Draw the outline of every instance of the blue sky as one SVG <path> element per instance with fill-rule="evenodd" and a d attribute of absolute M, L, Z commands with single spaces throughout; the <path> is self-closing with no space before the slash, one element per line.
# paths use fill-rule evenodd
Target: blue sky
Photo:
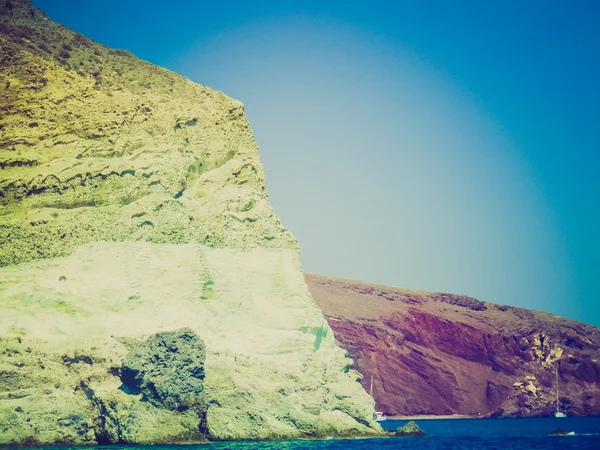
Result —
<path fill-rule="evenodd" d="M 299 2 L 212 2 L 116 1 L 34 0 L 51 18 L 110 47 L 127 49 L 144 59 L 176 71 L 244 102 L 259 145 L 275 210 L 300 241 L 305 271 L 411 288 L 467 294 L 488 301 L 539 309 L 600 326 L 600 111 L 600 3 L 593 1 L 561 2 L 557 1 Z"/>

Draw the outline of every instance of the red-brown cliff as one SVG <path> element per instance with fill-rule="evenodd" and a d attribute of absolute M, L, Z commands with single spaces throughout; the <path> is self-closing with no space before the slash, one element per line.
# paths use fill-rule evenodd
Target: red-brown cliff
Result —
<path fill-rule="evenodd" d="M 541 312 L 487 303 L 465 296 L 409 290 L 307 274 L 306 279 L 316 302 L 323 311 L 339 343 L 355 361 L 355 368 L 363 375 L 362 384 L 368 392 L 373 380 L 373 394 L 379 410 L 389 415 L 452 414 L 483 416 L 547 416 L 556 413 L 557 378 L 560 410 L 570 415 L 600 415 L 600 329 L 588 325 Z"/>

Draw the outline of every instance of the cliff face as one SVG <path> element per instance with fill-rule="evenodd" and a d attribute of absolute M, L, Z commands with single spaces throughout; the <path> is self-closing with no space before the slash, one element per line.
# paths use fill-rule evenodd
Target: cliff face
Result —
<path fill-rule="evenodd" d="M 264 173 L 242 104 L 208 88 L 193 83 L 176 74 L 144 62 L 123 51 L 109 49 L 54 23 L 33 9 L 33 15 L 25 20 L 4 15 L 0 31 L 2 76 L 0 158 L 0 210 L 3 220 L 0 230 L 0 266 L 70 254 L 82 244 L 98 241 L 144 241 L 171 243 L 198 242 L 210 247 L 261 248 L 298 248 L 295 239 L 281 224 L 268 203 Z M 1 0 L 16 7 L 16 1 Z"/>
<path fill-rule="evenodd" d="M 53 22 L 26 0 L 0 0 L 0 277 L 0 444 L 64 444 L 168 442 L 215 439 L 264 438 L 372 433 L 380 429 L 373 419 L 374 403 L 357 381 L 357 376 L 306 288 L 298 258 L 298 246 L 292 234 L 283 226 L 269 205 L 263 169 L 242 104 L 220 93 L 138 59 L 127 52 L 109 49 Z M 190 374 L 172 370 L 180 361 L 166 356 L 164 350 L 202 354 Z M 161 365 L 149 367 L 139 357 L 153 351 Z M 174 372 L 184 377 L 179 392 L 167 382 Z"/>
<path fill-rule="evenodd" d="M 600 415 L 600 332 L 597 328 L 544 313 L 482 302 L 469 297 L 408 290 L 307 274 L 306 279 L 317 304 L 323 311 L 340 345 L 347 350 L 355 362 L 355 368 L 363 374 L 362 384 L 368 391 L 373 376 L 373 394 L 379 410 L 391 415 L 454 414 L 480 416 L 547 416 L 556 412 L 556 371 L 558 376 L 560 410 L 570 415 Z"/>

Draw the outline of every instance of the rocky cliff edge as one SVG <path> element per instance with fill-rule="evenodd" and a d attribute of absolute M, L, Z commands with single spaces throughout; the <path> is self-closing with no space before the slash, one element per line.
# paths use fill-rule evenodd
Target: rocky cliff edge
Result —
<path fill-rule="evenodd" d="M 380 429 L 374 420 L 374 403 L 360 385 L 345 352 L 336 346 L 331 330 L 309 294 L 300 267 L 297 242 L 269 206 L 264 173 L 243 105 L 220 93 L 138 59 L 126 51 L 111 50 L 52 21 L 25 0 L 0 0 L 0 311 L 0 445 L 191 442 L 213 439 L 257 439 L 378 433 Z"/>

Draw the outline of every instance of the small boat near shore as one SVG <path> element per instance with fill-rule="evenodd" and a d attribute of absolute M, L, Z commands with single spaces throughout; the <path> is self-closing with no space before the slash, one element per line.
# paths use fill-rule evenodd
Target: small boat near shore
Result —
<path fill-rule="evenodd" d="M 385 421 L 389 419 L 388 418 L 383 412 L 376 411 L 376 416 L 375 420 L 379 422 Z"/>
<path fill-rule="evenodd" d="M 376 410 L 375 415 L 375 420 L 378 422 L 382 422 L 389 419 L 387 417 L 383 412 L 377 411 Z M 371 375 L 370 386 L 370 390 L 369 394 L 373 399 L 373 375 Z"/>
<path fill-rule="evenodd" d="M 555 418 L 564 418 L 568 416 L 565 413 L 561 412 L 559 406 L 559 390 L 558 365 L 557 363 L 556 372 L 556 407 Z"/>

